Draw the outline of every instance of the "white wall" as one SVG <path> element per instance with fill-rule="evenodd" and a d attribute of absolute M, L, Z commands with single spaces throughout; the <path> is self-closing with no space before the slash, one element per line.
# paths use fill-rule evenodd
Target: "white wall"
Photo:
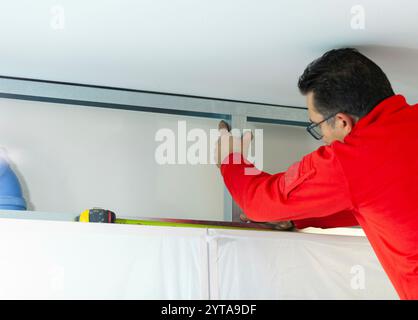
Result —
<path fill-rule="evenodd" d="M 155 149 L 160 143 L 155 141 L 155 133 L 160 128 L 169 128 L 177 132 L 178 120 L 186 120 L 187 129 L 201 128 L 208 132 L 210 128 L 217 128 L 218 120 L 203 118 L 130 111 L 7 99 L 0 99 L 0 146 L 6 149 L 22 185 L 25 198 L 29 203 L 29 210 L 49 212 L 68 212 L 77 213 L 87 208 L 97 206 L 114 210 L 120 217 L 171 217 L 216 220 L 224 220 L 224 185 L 218 170 L 215 165 L 158 165 L 154 160 Z M 292 163 L 319 145 L 300 127 L 255 123 L 249 123 L 249 128 L 262 128 L 264 132 L 264 170 L 273 173 L 284 170 Z"/>
<path fill-rule="evenodd" d="M 29 210 L 56 212 L 80 212 L 87 208 L 95 206 L 104 207 L 115 211 L 119 216 L 170 217 L 223 220 L 223 203 L 224 191 L 221 177 L 215 165 L 158 165 L 154 159 L 155 149 L 159 143 L 154 139 L 157 128 L 170 128 L 176 131 L 178 120 L 187 120 L 187 128 L 199 127 L 206 130 L 217 127 L 218 120 L 132 111 L 63 105 L 40 102 L 0 99 L 0 145 L 6 149 L 23 186 L 25 199 L 30 201 Z"/>

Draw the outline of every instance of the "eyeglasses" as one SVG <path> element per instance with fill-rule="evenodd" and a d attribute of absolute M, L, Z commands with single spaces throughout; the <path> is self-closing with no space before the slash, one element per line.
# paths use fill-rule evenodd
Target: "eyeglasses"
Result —
<path fill-rule="evenodd" d="M 336 116 L 339 112 L 336 113 L 331 115 L 327 117 L 321 121 L 317 123 L 315 123 L 311 122 L 311 124 L 307 126 L 306 130 L 317 140 L 321 140 L 323 137 L 322 131 L 320 125 L 321 124 L 326 121 Z"/>

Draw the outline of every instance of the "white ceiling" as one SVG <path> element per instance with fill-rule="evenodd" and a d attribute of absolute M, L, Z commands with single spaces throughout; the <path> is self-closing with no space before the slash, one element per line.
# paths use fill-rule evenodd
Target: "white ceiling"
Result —
<path fill-rule="evenodd" d="M 111 0 L 63 0 L 59 1 L 37 0 L 0 0 L 0 75 L 100 85 L 229 99 L 297 106 L 304 106 L 304 99 L 297 91 L 297 79 L 309 62 L 331 48 L 354 45 L 374 60 L 386 71 L 397 92 L 405 94 L 410 103 L 418 103 L 418 2 L 410 0 L 368 0 L 363 1 L 335 0 Z M 351 29 L 351 7 L 359 4 L 365 8 L 365 30 Z M 55 4 L 64 9 L 64 27 L 60 29 L 53 28 Z"/>

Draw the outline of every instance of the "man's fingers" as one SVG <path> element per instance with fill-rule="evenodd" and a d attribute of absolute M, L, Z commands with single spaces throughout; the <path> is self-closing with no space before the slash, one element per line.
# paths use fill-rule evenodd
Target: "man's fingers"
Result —
<path fill-rule="evenodd" d="M 231 128 L 230 127 L 228 123 L 223 120 L 221 120 L 218 125 L 218 129 L 220 133 L 221 137 L 223 135 L 228 135 L 226 134 L 230 133 Z"/>
<path fill-rule="evenodd" d="M 249 145 L 251 142 L 253 138 L 253 135 L 251 131 L 246 131 L 243 136 L 242 138 L 244 146 L 245 144 Z"/>
<path fill-rule="evenodd" d="M 296 229 L 295 228 L 295 226 L 293 222 L 289 220 L 289 221 L 270 222 L 266 223 L 267 224 L 271 226 L 276 230 L 287 231 Z"/>
<path fill-rule="evenodd" d="M 231 142 L 231 138 L 230 127 L 228 123 L 222 120 L 218 123 L 218 128 L 220 135 L 217 142 L 216 149 L 215 149 L 217 154 L 216 157 L 216 162 L 218 167 L 220 167 L 221 162 L 223 161 L 224 157 L 228 156 L 229 152 L 227 153 L 226 154 L 225 149 L 229 149 L 229 146 Z"/>
<path fill-rule="evenodd" d="M 229 135 L 230 135 L 230 132 L 225 129 L 220 129 L 219 132 L 220 132 L 220 136 Z"/>
<path fill-rule="evenodd" d="M 243 134 L 242 138 L 242 142 L 241 147 L 242 153 L 246 159 L 246 156 L 247 158 L 249 148 L 251 144 L 252 138 L 253 140 L 253 135 L 251 131 L 247 131 Z"/>
<path fill-rule="evenodd" d="M 240 216 L 240 220 L 244 222 L 248 222 L 251 221 L 251 220 L 247 218 L 245 214 L 241 213 Z"/>
<path fill-rule="evenodd" d="M 218 168 L 221 161 L 232 152 L 240 152 L 246 159 L 253 137 L 252 131 L 246 131 L 240 138 L 234 137 L 230 131 L 231 129 L 228 123 L 222 120 L 218 125 L 218 129 L 220 133 L 217 143 L 217 158 Z"/>
<path fill-rule="evenodd" d="M 232 130 L 231 129 L 230 125 L 225 121 L 223 120 L 221 120 L 218 125 L 218 129 L 220 130 L 224 129 L 228 131 Z"/>

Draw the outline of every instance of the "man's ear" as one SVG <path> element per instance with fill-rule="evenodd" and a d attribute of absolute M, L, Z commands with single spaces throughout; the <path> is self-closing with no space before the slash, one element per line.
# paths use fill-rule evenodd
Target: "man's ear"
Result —
<path fill-rule="evenodd" d="M 344 113 L 338 113 L 335 117 L 336 127 L 337 125 L 338 129 L 342 130 L 347 134 L 349 134 L 353 128 L 355 124 L 355 121 L 351 116 Z"/>

